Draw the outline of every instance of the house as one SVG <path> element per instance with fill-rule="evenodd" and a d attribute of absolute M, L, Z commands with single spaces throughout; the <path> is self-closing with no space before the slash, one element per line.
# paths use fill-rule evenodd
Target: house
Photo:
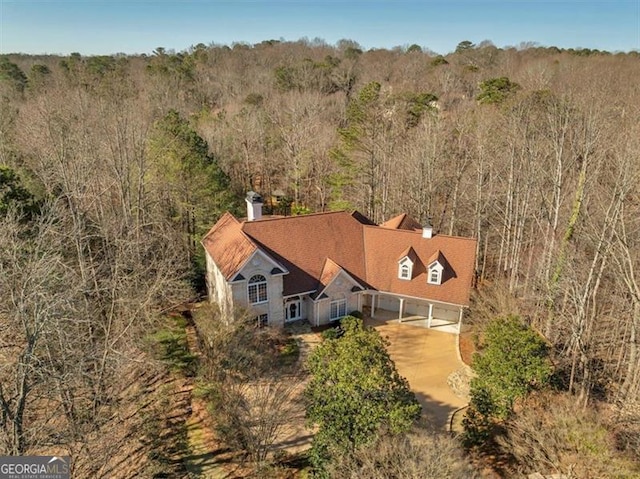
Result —
<path fill-rule="evenodd" d="M 224 315 L 231 314 L 235 308 L 245 308 L 262 324 L 281 326 L 290 321 L 306 319 L 313 325 L 321 325 L 340 318 L 353 311 L 368 307 L 372 316 L 381 310 L 394 311 L 400 318 L 425 317 L 429 326 L 446 323 L 460 326 L 464 309 L 468 307 L 475 266 L 476 243 L 474 239 L 433 234 L 431 225 L 422 226 L 405 214 L 396 217 L 378 226 L 357 212 L 339 211 L 287 217 L 262 217 L 262 197 L 251 191 L 247 196 L 247 219 L 241 222 L 229 213 L 225 213 L 202 240 L 206 255 L 208 293 L 211 301 L 217 303 Z"/>

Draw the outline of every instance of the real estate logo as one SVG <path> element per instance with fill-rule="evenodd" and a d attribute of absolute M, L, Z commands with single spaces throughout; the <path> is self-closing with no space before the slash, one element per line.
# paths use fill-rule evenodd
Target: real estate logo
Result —
<path fill-rule="evenodd" d="M 0 479 L 70 479 L 70 458 L 66 456 L 65 457 L 51 456 L 0 456 Z"/>

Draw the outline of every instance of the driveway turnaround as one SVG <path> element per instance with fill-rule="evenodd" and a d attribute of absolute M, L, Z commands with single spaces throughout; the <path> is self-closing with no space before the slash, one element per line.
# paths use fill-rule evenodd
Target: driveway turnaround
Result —
<path fill-rule="evenodd" d="M 466 366 L 458 359 L 456 335 L 425 328 L 417 325 L 412 325 L 411 321 L 400 323 L 396 320 L 387 320 L 367 319 L 365 323 L 376 328 L 389 342 L 388 351 L 400 374 L 407 379 L 412 390 L 423 407 L 423 414 L 431 425 L 439 429 L 448 429 L 451 416 L 454 411 L 468 404 L 468 398 L 458 397 L 448 385 L 447 379 L 450 374 Z"/>

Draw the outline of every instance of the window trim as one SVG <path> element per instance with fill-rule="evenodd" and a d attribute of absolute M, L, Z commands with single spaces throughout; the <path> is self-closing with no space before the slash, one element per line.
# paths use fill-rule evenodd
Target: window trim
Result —
<path fill-rule="evenodd" d="M 412 280 L 413 274 L 413 262 L 408 256 L 404 256 L 398 263 L 398 279 L 408 281 Z M 406 269 L 406 275 L 403 274 L 405 269 Z"/>
<path fill-rule="evenodd" d="M 412 269 L 410 265 L 407 263 L 401 263 L 399 266 L 399 270 L 398 275 L 399 279 L 404 280 L 410 280 L 411 278 Z"/>
<path fill-rule="evenodd" d="M 429 272 L 427 280 L 428 284 L 439 285 L 442 283 L 442 279 L 443 269 L 444 269 L 440 263 L 436 261 L 429 266 Z"/>
<path fill-rule="evenodd" d="M 248 303 L 254 305 L 259 304 L 263 304 L 268 302 L 268 296 L 267 281 L 265 276 L 261 274 L 255 274 L 248 280 L 247 287 L 247 295 Z M 255 298 L 255 301 L 252 300 L 252 293 Z"/>
<path fill-rule="evenodd" d="M 342 298 L 340 299 L 332 300 L 330 304 L 330 313 L 329 317 L 330 321 L 335 321 L 347 316 L 347 307 L 348 303 L 346 298 Z M 334 316 L 334 305 L 336 310 L 337 316 Z M 344 314 L 339 314 L 342 312 Z"/>

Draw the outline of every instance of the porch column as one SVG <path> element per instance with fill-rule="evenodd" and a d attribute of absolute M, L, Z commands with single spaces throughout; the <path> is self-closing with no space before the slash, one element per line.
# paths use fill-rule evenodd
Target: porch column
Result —
<path fill-rule="evenodd" d="M 377 295 L 374 293 L 373 292 L 372 297 L 371 314 L 371 318 L 373 318 L 375 317 L 376 299 Z"/>
<path fill-rule="evenodd" d="M 428 328 L 431 328 L 431 324 L 433 317 L 433 304 L 431 303 L 429 303 L 428 318 Z"/>
<path fill-rule="evenodd" d="M 316 327 L 320 326 L 319 325 L 319 302 L 315 302 L 315 319 Z"/>
<path fill-rule="evenodd" d="M 459 319 L 457 329 L 458 327 L 458 334 L 460 334 L 461 330 L 462 321 L 463 315 L 463 309 L 461 306 L 459 309 Z"/>
<path fill-rule="evenodd" d="M 362 298 L 363 294 L 362 293 L 358 293 L 357 296 L 357 309 L 358 311 L 362 311 Z"/>
<path fill-rule="evenodd" d="M 399 298 L 400 303 L 399 308 L 399 322 L 402 322 L 403 312 L 404 302 L 404 298 Z"/>
<path fill-rule="evenodd" d="M 283 318 L 283 322 L 286 322 L 287 320 L 287 313 L 288 315 L 287 308 L 287 299 L 284 299 L 283 297 L 282 304 Z"/>

